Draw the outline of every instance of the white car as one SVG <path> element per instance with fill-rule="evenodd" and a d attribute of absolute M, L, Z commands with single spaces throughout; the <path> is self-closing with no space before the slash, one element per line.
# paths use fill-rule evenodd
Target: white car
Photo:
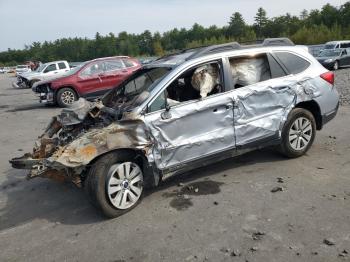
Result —
<path fill-rule="evenodd" d="M 16 76 L 18 76 L 24 73 L 32 72 L 31 71 L 31 69 L 29 65 L 17 65 L 15 70 Z"/>
<path fill-rule="evenodd" d="M 19 88 L 17 87 L 31 88 L 34 83 L 39 81 L 46 80 L 59 77 L 70 70 L 70 67 L 67 61 L 54 61 L 47 63 L 43 64 L 33 72 L 23 73 L 17 76 L 17 82 L 13 82 L 13 87 Z"/>

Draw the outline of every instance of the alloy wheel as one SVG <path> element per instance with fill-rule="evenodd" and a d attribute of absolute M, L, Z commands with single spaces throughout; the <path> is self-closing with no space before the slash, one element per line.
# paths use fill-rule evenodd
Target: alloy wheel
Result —
<path fill-rule="evenodd" d="M 289 143 L 293 150 L 299 151 L 303 150 L 307 147 L 311 140 L 313 131 L 312 129 L 312 125 L 310 120 L 304 117 L 298 117 L 293 123 L 290 128 L 289 133 Z"/>
<path fill-rule="evenodd" d="M 71 91 L 67 91 L 69 90 L 65 91 L 64 91 L 61 96 L 61 99 L 64 104 L 68 105 L 72 104 L 75 100 L 75 94 Z"/>
<path fill-rule="evenodd" d="M 107 193 L 110 201 L 113 206 L 119 209 L 127 209 L 135 205 L 141 196 L 143 188 L 143 175 L 142 171 L 138 165 L 132 162 L 126 162 L 122 163 L 111 166 L 108 173 L 107 188 Z"/>

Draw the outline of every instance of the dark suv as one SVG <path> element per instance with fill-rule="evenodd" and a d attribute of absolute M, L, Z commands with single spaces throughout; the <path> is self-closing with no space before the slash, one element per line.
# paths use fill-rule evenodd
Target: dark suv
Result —
<path fill-rule="evenodd" d="M 114 87 L 117 86 L 133 73 L 141 67 L 141 65 L 138 60 L 124 56 L 118 56 L 116 57 L 109 57 L 92 60 L 81 64 L 60 77 L 38 82 L 33 85 L 32 90 L 39 95 L 40 101 L 42 103 L 56 103 L 61 107 L 65 107 L 71 104 L 80 97 L 92 99 L 101 96 Z"/>

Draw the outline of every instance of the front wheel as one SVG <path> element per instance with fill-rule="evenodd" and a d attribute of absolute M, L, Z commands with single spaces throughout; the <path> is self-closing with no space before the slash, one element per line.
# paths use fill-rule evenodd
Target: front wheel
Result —
<path fill-rule="evenodd" d="M 76 93 L 73 89 L 69 88 L 61 88 L 57 93 L 56 98 L 57 104 L 61 107 L 67 107 L 69 106 L 78 99 L 78 97 Z"/>
<path fill-rule="evenodd" d="M 295 158 L 301 156 L 307 152 L 311 146 L 314 140 L 316 132 L 316 123 L 314 117 L 311 112 L 302 108 L 294 108 L 290 113 L 282 131 L 282 139 L 280 147 L 280 151 L 286 156 L 291 158 Z"/>
<path fill-rule="evenodd" d="M 143 191 L 143 172 L 138 163 L 134 162 L 132 156 L 121 153 L 110 153 L 95 162 L 88 173 L 85 183 L 85 189 L 93 205 L 100 209 L 104 215 L 110 218 L 115 218 L 129 211 L 138 205 L 141 199 Z"/>

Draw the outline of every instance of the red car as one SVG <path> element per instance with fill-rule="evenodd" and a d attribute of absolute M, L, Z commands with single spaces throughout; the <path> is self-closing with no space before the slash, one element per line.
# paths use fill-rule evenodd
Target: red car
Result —
<path fill-rule="evenodd" d="M 57 104 L 61 107 L 66 107 L 81 97 L 89 99 L 93 99 L 101 96 L 114 87 L 119 85 L 123 81 L 141 67 L 140 61 L 126 56 L 118 56 L 116 57 L 112 57 L 100 58 L 86 62 L 72 69 L 63 76 L 38 82 L 33 85 L 32 90 L 39 95 L 41 103 Z"/>

